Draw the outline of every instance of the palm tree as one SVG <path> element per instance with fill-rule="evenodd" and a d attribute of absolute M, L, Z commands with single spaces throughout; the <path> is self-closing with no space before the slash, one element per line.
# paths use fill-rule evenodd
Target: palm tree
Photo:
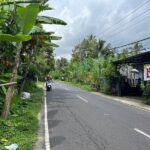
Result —
<path fill-rule="evenodd" d="M 111 45 L 109 44 L 105 45 L 106 42 L 103 40 L 101 40 L 99 39 L 97 47 L 96 51 L 97 49 L 96 53 L 97 51 L 97 57 L 100 57 L 100 55 L 106 57 L 109 55 L 113 55 L 114 53 L 112 49 L 111 50 Z"/>
<path fill-rule="evenodd" d="M 131 54 L 134 55 L 136 55 L 140 53 L 143 48 L 142 44 L 138 43 L 135 43 L 135 44 L 131 50 Z"/>

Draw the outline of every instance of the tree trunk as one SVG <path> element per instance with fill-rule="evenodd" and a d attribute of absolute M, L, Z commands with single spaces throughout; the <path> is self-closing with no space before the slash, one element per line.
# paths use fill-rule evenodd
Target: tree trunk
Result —
<path fill-rule="evenodd" d="M 34 45 L 31 45 L 31 52 L 29 57 L 30 59 L 24 74 L 23 81 L 22 81 L 18 91 L 19 96 L 22 92 L 23 91 L 26 80 L 29 70 L 31 64 L 33 60 L 33 56 L 35 51 L 35 49 Z"/>
<path fill-rule="evenodd" d="M 3 117 L 1 118 L 7 119 L 9 113 L 11 101 L 13 95 L 14 89 L 14 85 L 10 85 L 8 88 L 4 101 L 4 105 L 1 116 Z M 19 42 L 17 51 L 16 53 L 15 64 L 13 68 L 12 75 L 10 82 L 16 82 L 17 75 L 20 61 L 18 60 L 20 60 L 20 56 L 21 48 L 22 44 L 20 43 Z"/>
<path fill-rule="evenodd" d="M 21 83 L 21 85 L 18 92 L 19 96 L 21 94 L 24 88 L 25 83 L 29 70 L 31 63 L 32 62 L 30 62 L 27 67 L 25 71 L 25 73 L 23 79 Z"/>

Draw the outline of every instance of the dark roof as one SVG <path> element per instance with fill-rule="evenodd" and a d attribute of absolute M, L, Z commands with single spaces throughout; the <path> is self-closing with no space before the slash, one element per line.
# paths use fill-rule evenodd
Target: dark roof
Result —
<path fill-rule="evenodd" d="M 134 56 L 129 57 L 121 60 L 114 61 L 113 63 L 117 65 L 122 64 L 145 64 L 150 63 L 150 51 L 142 53 L 141 53 Z"/>

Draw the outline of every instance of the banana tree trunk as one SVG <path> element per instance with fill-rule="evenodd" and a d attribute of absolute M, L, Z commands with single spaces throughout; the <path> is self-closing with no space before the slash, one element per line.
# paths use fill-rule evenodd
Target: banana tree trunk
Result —
<path fill-rule="evenodd" d="M 23 78 L 23 82 L 22 80 L 21 85 L 19 91 L 18 90 L 19 96 L 21 94 L 24 88 L 25 82 L 26 81 L 29 70 L 31 63 L 30 61 L 25 71 L 24 77 Z"/>
<path fill-rule="evenodd" d="M 35 52 L 35 46 L 33 45 L 31 45 L 31 52 L 29 57 L 30 59 L 24 74 L 23 81 L 22 81 L 19 89 L 18 92 L 19 96 L 21 94 L 24 88 L 25 83 L 27 78 L 28 73 L 33 60 L 33 56 Z"/>
<path fill-rule="evenodd" d="M 9 112 L 10 108 L 11 101 L 14 91 L 14 85 L 10 85 L 7 90 L 7 91 L 4 101 L 4 105 L 1 116 L 3 117 L 1 118 L 7 119 L 8 117 Z M 21 48 L 22 44 L 20 43 L 19 42 L 17 51 L 16 53 L 15 64 L 13 68 L 12 75 L 10 82 L 16 82 L 18 70 L 20 62 L 20 56 Z"/>

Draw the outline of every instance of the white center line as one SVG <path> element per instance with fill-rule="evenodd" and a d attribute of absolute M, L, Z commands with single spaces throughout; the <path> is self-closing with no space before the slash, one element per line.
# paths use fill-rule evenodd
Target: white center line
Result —
<path fill-rule="evenodd" d="M 78 94 L 77 96 L 78 98 L 87 103 L 88 103 L 88 101 L 80 96 Z"/>
<path fill-rule="evenodd" d="M 141 134 L 150 139 L 150 135 L 136 128 L 134 128 L 135 131 Z"/>
<path fill-rule="evenodd" d="M 109 116 L 111 114 L 105 113 L 104 112 L 104 116 Z"/>
<path fill-rule="evenodd" d="M 50 150 L 50 146 L 49 133 L 48 125 L 47 114 L 47 108 L 46 95 L 46 88 L 44 91 L 44 95 L 45 109 L 45 148 L 46 150 Z"/>

